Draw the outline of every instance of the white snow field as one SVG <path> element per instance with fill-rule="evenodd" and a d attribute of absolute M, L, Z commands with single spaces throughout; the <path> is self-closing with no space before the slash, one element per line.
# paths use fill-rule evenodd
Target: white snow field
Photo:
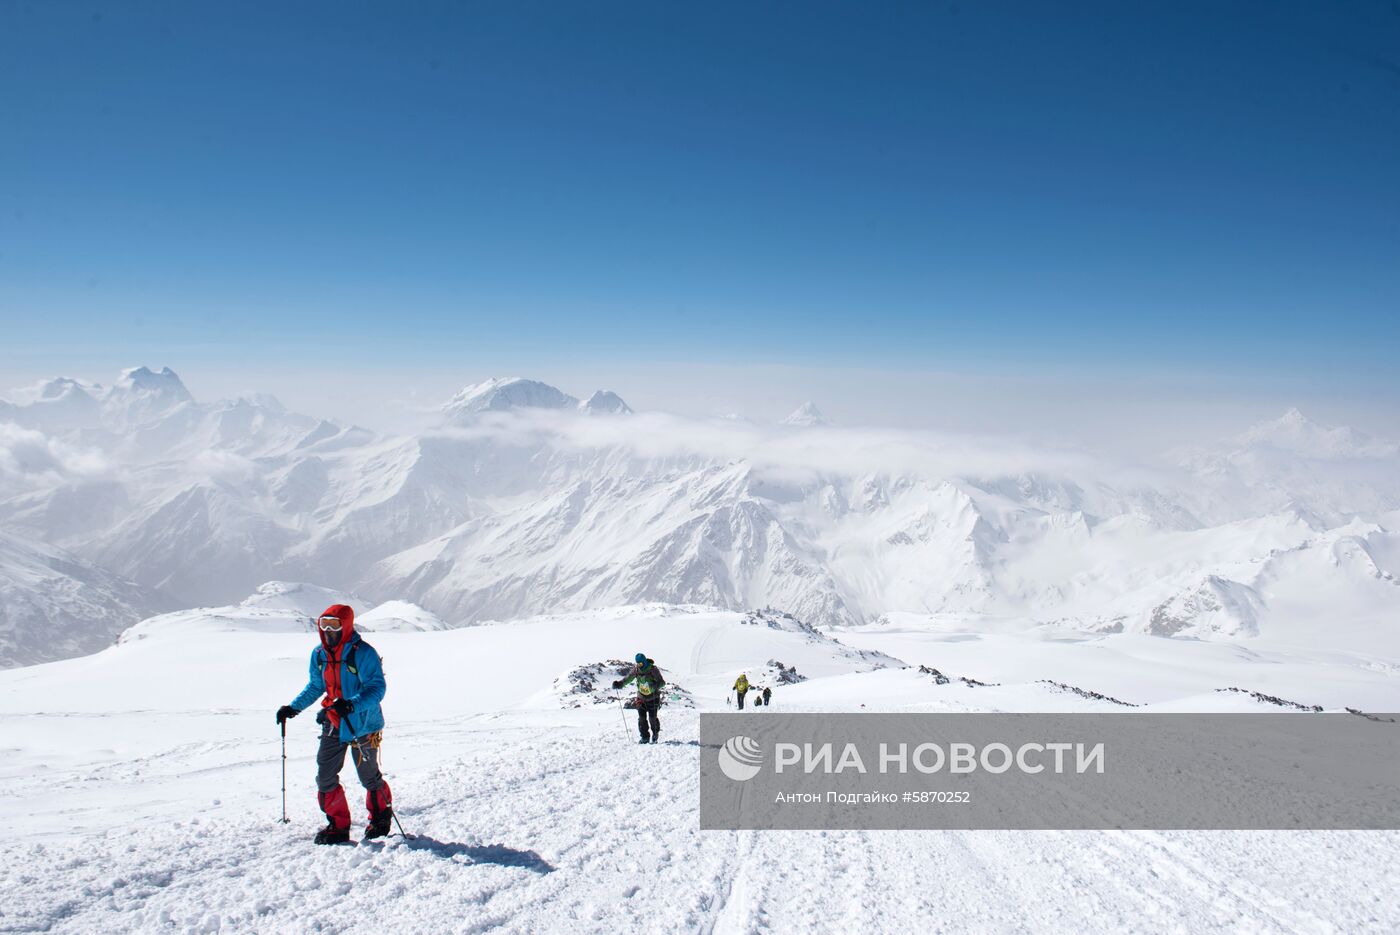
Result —
<path fill-rule="evenodd" d="M 9 835 L 0 871 L 0 931 L 9 932 L 926 932 L 1393 932 L 1400 929 L 1394 876 L 1400 833 L 896 832 L 700 832 L 698 828 L 698 711 L 726 709 L 727 688 L 741 670 L 774 686 L 775 710 L 1123 710 L 1050 681 L 1163 710 L 1280 710 L 1252 695 L 1214 690 L 1237 686 L 1324 708 L 1400 709 L 1400 659 L 1284 645 L 1048 632 L 969 633 L 948 620 L 892 621 L 832 638 L 785 616 L 656 604 L 558 615 L 441 631 L 415 627 L 365 634 L 384 656 L 388 684 L 384 761 L 402 823 L 411 834 L 355 846 L 316 847 L 309 838 L 322 821 L 314 797 L 315 726 L 309 712 L 288 723 L 288 825 L 281 824 L 279 739 L 272 712 L 301 688 L 314 638 L 297 600 L 323 594 L 279 583 L 242 604 L 152 617 L 97 655 L 0 672 L 0 814 Z M 662 708 L 662 744 L 639 747 L 632 715 L 588 692 L 568 693 L 572 671 L 639 652 L 649 653 L 695 705 Z M 366 816 L 351 768 L 343 773 L 359 833 Z M 412 605 L 394 605 L 386 619 L 422 622 Z M 778 663 L 804 680 L 776 684 Z M 951 682 L 903 663 L 930 665 L 953 677 Z M 962 674 L 1000 685 L 970 686 Z"/>

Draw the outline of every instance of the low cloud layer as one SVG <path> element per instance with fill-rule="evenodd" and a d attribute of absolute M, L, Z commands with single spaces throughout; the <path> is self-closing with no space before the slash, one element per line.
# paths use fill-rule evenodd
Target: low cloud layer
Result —
<path fill-rule="evenodd" d="M 110 467 L 105 456 L 94 449 L 78 447 L 35 430 L 24 428 L 10 422 L 0 422 L 0 488 L 22 489 L 77 479 L 94 479 L 105 475 Z"/>
<path fill-rule="evenodd" d="M 642 413 L 625 417 L 588 417 L 569 412 L 524 411 L 516 413 L 483 415 L 473 426 L 441 430 L 435 434 L 447 437 L 509 439 L 520 445 L 544 444 L 556 449 L 593 450 L 626 449 L 641 459 L 702 459 L 721 462 L 743 460 L 776 476 L 799 480 L 818 475 L 915 474 L 927 477 L 1002 477 L 1028 474 L 1099 481 L 1111 475 L 1119 481 L 1147 480 L 1149 470 L 1110 463 L 1084 450 L 1039 446 L 1003 437 L 920 430 L 840 427 L 791 427 L 720 418 L 694 418 L 656 413 Z"/>

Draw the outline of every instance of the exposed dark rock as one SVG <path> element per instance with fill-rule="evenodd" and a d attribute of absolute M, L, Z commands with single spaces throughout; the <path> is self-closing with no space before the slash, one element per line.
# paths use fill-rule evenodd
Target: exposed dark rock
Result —
<path fill-rule="evenodd" d="M 988 683 L 961 676 L 949 676 L 934 668 L 918 665 L 918 670 L 921 674 L 930 675 L 935 679 L 936 684 L 942 685 L 949 684 L 954 681 L 959 681 L 969 687 L 991 687 L 1000 683 Z"/>
<path fill-rule="evenodd" d="M 1047 684 L 1059 689 L 1087 699 L 1105 701 L 1122 706 L 1131 707 L 1141 707 L 1142 705 L 1128 702 L 1094 691 L 1084 689 L 1064 683 L 1056 682 L 1052 680 L 1042 679 L 1038 683 Z"/>
<path fill-rule="evenodd" d="M 1319 705 L 1306 705 L 1259 692 L 1235 687 L 1228 687 L 1215 690 L 1219 692 L 1232 692 L 1246 694 L 1259 701 L 1281 707 L 1310 712 L 1319 713 L 1325 709 Z"/>

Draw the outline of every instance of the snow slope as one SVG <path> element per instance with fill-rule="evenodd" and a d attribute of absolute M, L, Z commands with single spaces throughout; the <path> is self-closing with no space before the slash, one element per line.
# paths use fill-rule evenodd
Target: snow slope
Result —
<path fill-rule="evenodd" d="M 122 631 L 148 614 L 169 604 L 162 596 L 59 549 L 0 531 L 0 666 L 22 666 L 94 652 L 112 644 Z"/>
<path fill-rule="evenodd" d="M 375 606 L 368 605 L 355 596 L 310 584 L 274 581 L 263 584 L 255 593 L 236 605 L 188 610 L 159 615 L 145 619 L 121 633 L 116 644 L 125 645 L 152 638 L 163 641 L 193 633 L 247 633 L 314 634 L 316 618 L 332 604 L 348 604 L 362 609 L 356 615 L 356 627 L 367 633 L 399 631 L 412 632 L 446 629 L 446 625 L 433 614 L 409 602 L 391 601 Z"/>
<path fill-rule="evenodd" d="M 424 631 L 448 629 L 447 624 L 434 614 L 407 601 L 387 601 L 356 617 L 356 626 L 361 632 L 374 633 L 400 631 Z"/>
<path fill-rule="evenodd" d="M 354 932 L 369 929 L 420 932 L 804 932 L 927 927 L 930 920 L 956 931 L 1389 932 L 1400 926 L 1400 904 L 1388 896 L 1400 833 L 937 833 L 699 832 L 696 710 L 666 706 L 661 745 L 638 748 L 630 717 L 609 706 L 566 707 L 554 687 L 558 676 L 591 661 L 646 651 L 706 709 L 719 709 L 737 671 L 762 671 L 773 658 L 807 677 L 774 690 L 779 710 L 1104 710 L 1117 707 L 1038 680 L 1096 676 L 1145 679 L 1136 700 L 1156 700 L 1152 709 L 1278 710 L 1245 694 L 1202 691 L 1193 662 L 1200 659 L 1222 680 L 1250 686 L 1285 660 L 1224 653 L 1218 644 L 1124 635 L 1104 638 L 1112 659 L 1098 658 L 1094 640 L 1058 646 L 1021 636 L 984 644 L 952 641 L 927 656 L 951 674 L 999 675 L 1003 685 L 974 687 L 842 645 L 789 617 L 653 605 L 538 618 L 445 631 L 373 633 L 389 678 L 385 764 L 404 826 L 417 836 L 343 848 L 314 848 L 314 723 L 305 715 L 288 724 L 289 825 L 279 825 L 279 741 L 271 712 L 300 688 L 313 638 L 293 609 L 246 607 L 176 613 L 142 623 L 118 645 L 93 656 L 0 672 L 6 755 L 0 759 L 0 816 L 12 836 L 1 872 L 0 931 Z M 1396 702 L 1400 667 L 1353 662 L 1354 695 Z M 1290 690 L 1349 701 L 1339 675 L 1326 690 L 1306 677 L 1340 662 L 1297 659 Z M 1166 641 L 1182 656 L 1167 668 L 1133 648 Z M 362 824 L 361 797 L 351 791 L 352 811 Z"/>

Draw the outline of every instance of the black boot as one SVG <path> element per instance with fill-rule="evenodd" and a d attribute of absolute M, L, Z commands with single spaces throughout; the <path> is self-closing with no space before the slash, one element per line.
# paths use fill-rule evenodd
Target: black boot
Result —
<path fill-rule="evenodd" d="M 655 744 L 659 742 L 659 731 L 652 734 L 651 738 L 650 743 Z"/>
<path fill-rule="evenodd" d="M 641 735 L 639 743 L 644 745 L 650 742 L 648 735 Z"/>
<path fill-rule="evenodd" d="M 322 845 L 340 844 L 349 842 L 350 838 L 349 828 L 338 828 L 333 824 L 329 824 L 324 828 L 318 831 L 313 839 L 315 844 Z"/>
<path fill-rule="evenodd" d="M 383 837 L 391 834 L 392 808 L 388 807 L 373 815 L 366 828 L 363 839 L 368 840 Z"/>

